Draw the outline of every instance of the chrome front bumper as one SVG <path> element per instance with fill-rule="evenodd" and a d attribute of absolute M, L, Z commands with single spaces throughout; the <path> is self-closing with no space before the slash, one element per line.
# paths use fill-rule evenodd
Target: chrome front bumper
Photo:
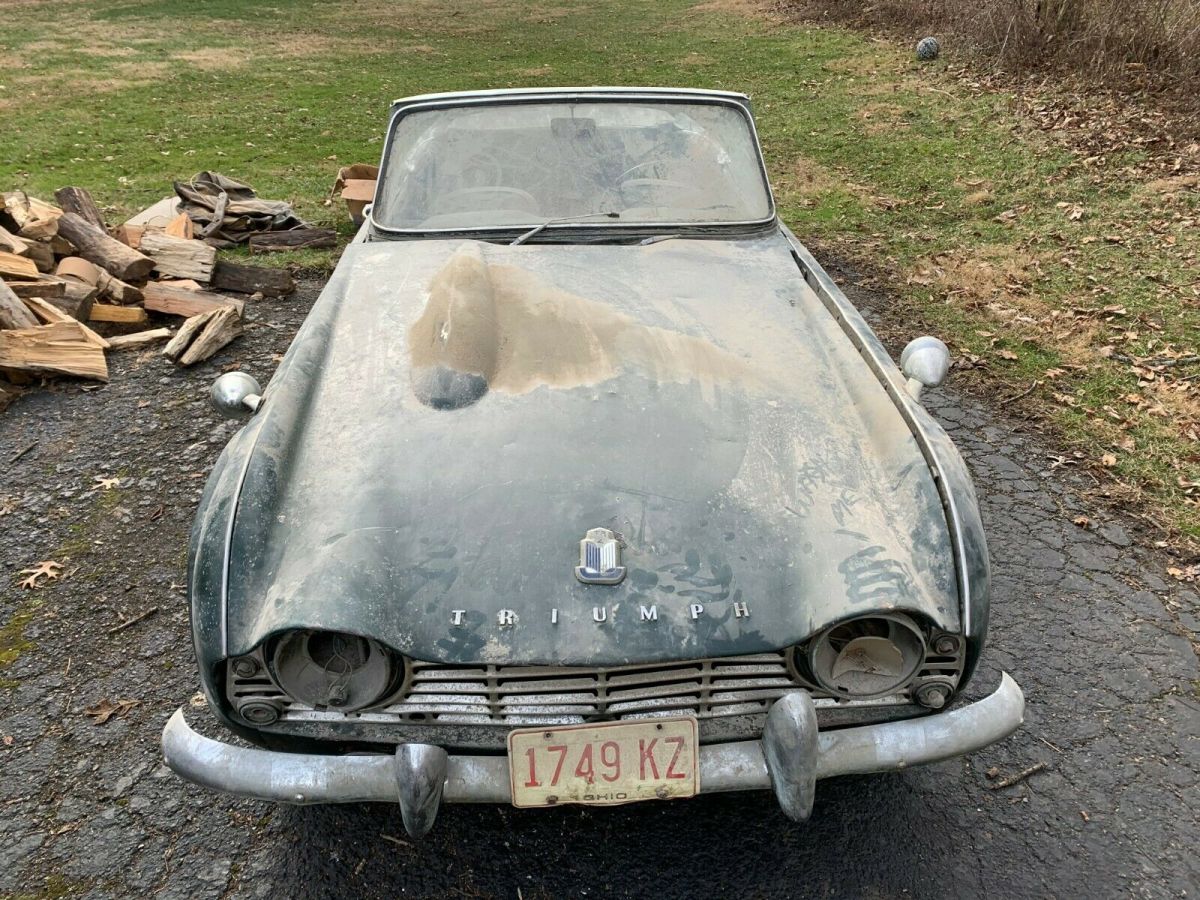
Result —
<path fill-rule="evenodd" d="M 785 696 L 772 705 L 762 739 L 700 747 L 700 791 L 705 793 L 772 788 L 786 815 L 800 822 L 811 813 L 816 780 L 826 777 L 897 770 L 952 758 L 987 746 L 1014 732 L 1023 721 L 1024 697 L 1017 683 L 1005 673 L 996 692 L 975 703 L 918 719 L 819 732 L 810 695 L 800 692 Z M 200 735 L 187 724 L 182 709 L 176 711 L 164 728 L 162 743 L 166 764 L 184 779 L 215 790 L 257 799 L 302 804 L 373 801 L 398 802 L 409 834 L 421 836 L 431 828 L 441 802 L 511 803 L 508 759 L 504 756 L 451 755 L 442 748 L 426 744 L 401 744 L 394 755 L 329 756 L 285 753 L 232 746 Z"/>

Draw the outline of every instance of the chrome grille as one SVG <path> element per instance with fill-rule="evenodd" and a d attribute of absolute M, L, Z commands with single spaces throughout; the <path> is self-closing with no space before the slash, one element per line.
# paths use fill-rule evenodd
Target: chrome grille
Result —
<path fill-rule="evenodd" d="M 804 688 L 791 676 L 784 652 L 738 657 L 620 667 L 466 666 L 414 663 L 408 687 L 400 700 L 373 712 L 408 722 L 434 721 L 461 724 L 549 725 L 589 721 L 687 714 L 705 718 L 763 712 L 781 695 Z"/>
<path fill-rule="evenodd" d="M 930 650 L 914 682 L 896 694 L 869 700 L 837 700 L 795 673 L 787 650 L 746 656 L 609 667 L 587 667 L 464 665 L 412 661 L 402 691 L 384 706 L 348 713 L 330 709 L 315 709 L 285 695 L 266 672 L 259 650 L 251 654 L 262 666 L 256 677 L 242 678 L 228 668 L 227 695 L 234 709 L 250 699 L 275 703 L 281 712 L 278 722 L 261 730 L 319 738 L 389 742 L 401 740 L 500 750 L 508 729 L 692 714 L 700 720 L 701 741 L 739 740 L 760 736 L 770 704 L 787 693 L 805 689 L 813 697 L 821 729 L 919 714 L 924 710 L 912 702 L 913 690 L 926 680 L 944 680 L 957 685 L 964 664 L 960 652 L 941 657 Z"/>

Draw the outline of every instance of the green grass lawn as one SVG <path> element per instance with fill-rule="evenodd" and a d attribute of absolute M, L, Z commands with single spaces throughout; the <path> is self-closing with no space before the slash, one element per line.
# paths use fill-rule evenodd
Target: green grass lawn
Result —
<path fill-rule="evenodd" d="M 210 168 L 250 182 L 265 197 L 290 199 L 304 217 L 351 232 L 340 205 L 324 204 L 339 165 L 378 159 L 389 102 L 407 94 L 471 88 L 607 84 L 696 86 L 739 90 L 752 96 L 782 216 L 804 241 L 884 272 L 897 300 L 892 320 L 944 336 L 1001 398 L 1032 389 L 1021 402 L 1041 409 L 1113 490 L 1142 494 L 1163 525 L 1200 537 L 1200 381 L 1187 379 L 1199 366 L 1150 371 L 1125 360 L 1198 352 L 1200 279 L 1196 269 L 1198 200 L 1194 182 L 1137 176 L 1138 150 L 1090 161 L 1024 124 L 1006 95 L 971 90 L 938 64 L 919 66 L 909 53 L 848 32 L 801 27 L 752 14 L 750 2 L 606 0 L 585 3 L 182 0 L 4 4 L 0 57 L 0 189 L 22 188 L 44 199 L 66 183 L 88 187 L 115 222 L 170 193 L 170 182 Z M 283 259 L 328 267 L 329 254 L 305 253 Z"/>

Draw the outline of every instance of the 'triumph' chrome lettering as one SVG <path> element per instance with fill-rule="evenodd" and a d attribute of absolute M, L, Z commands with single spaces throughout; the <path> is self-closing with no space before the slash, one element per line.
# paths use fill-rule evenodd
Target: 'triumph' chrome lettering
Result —
<path fill-rule="evenodd" d="M 557 607 L 549 609 L 546 615 L 551 625 L 557 626 L 561 622 L 581 619 L 590 621 L 597 626 L 603 626 L 622 618 L 630 618 L 642 624 L 652 624 L 660 621 L 660 611 L 658 603 L 624 609 L 619 606 L 595 606 L 581 610 L 563 610 Z M 726 615 L 731 611 L 735 619 L 750 618 L 750 611 L 747 603 L 739 601 L 727 605 L 722 602 L 719 609 L 709 609 L 716 604 L 690 603 L 676 614 L 685 621 L 696 621 L 716 613 Z M 518 626 L 522 619 L 516 610 L 504 608 L 495 612 L 495 625 L 506 628 Z M 467 623 L 468 609 L 452 609 L 450 613 L 450 624 L 455 627 L 464 627 Z M 671 611 L 664 607 L 664 615 L 669 616 Z"/>

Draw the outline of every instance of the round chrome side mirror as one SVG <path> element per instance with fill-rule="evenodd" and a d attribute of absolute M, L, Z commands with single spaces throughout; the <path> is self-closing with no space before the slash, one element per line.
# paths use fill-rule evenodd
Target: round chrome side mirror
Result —
<path fill-rule="evenodd" d="M 256 411 L 261 400 L 262 389 L 257 381 L 248 374 L 234 371 L 221 375 L 213 384 L 210 394 L 211 403 L 216 411 L 227 418 L 246 418 Z"/>
<path fill-rule="evenodd" d="M 909 342 L 902 352 L 900 359 L 900 369 L 908 381 L 908 388 L 914 397 L 919 397 L 922 387 L 935 387 L 943 382 L 949 371 L 951 359 L 948 347 L 940 340 L 931 336 L 921 336 Z"/>

